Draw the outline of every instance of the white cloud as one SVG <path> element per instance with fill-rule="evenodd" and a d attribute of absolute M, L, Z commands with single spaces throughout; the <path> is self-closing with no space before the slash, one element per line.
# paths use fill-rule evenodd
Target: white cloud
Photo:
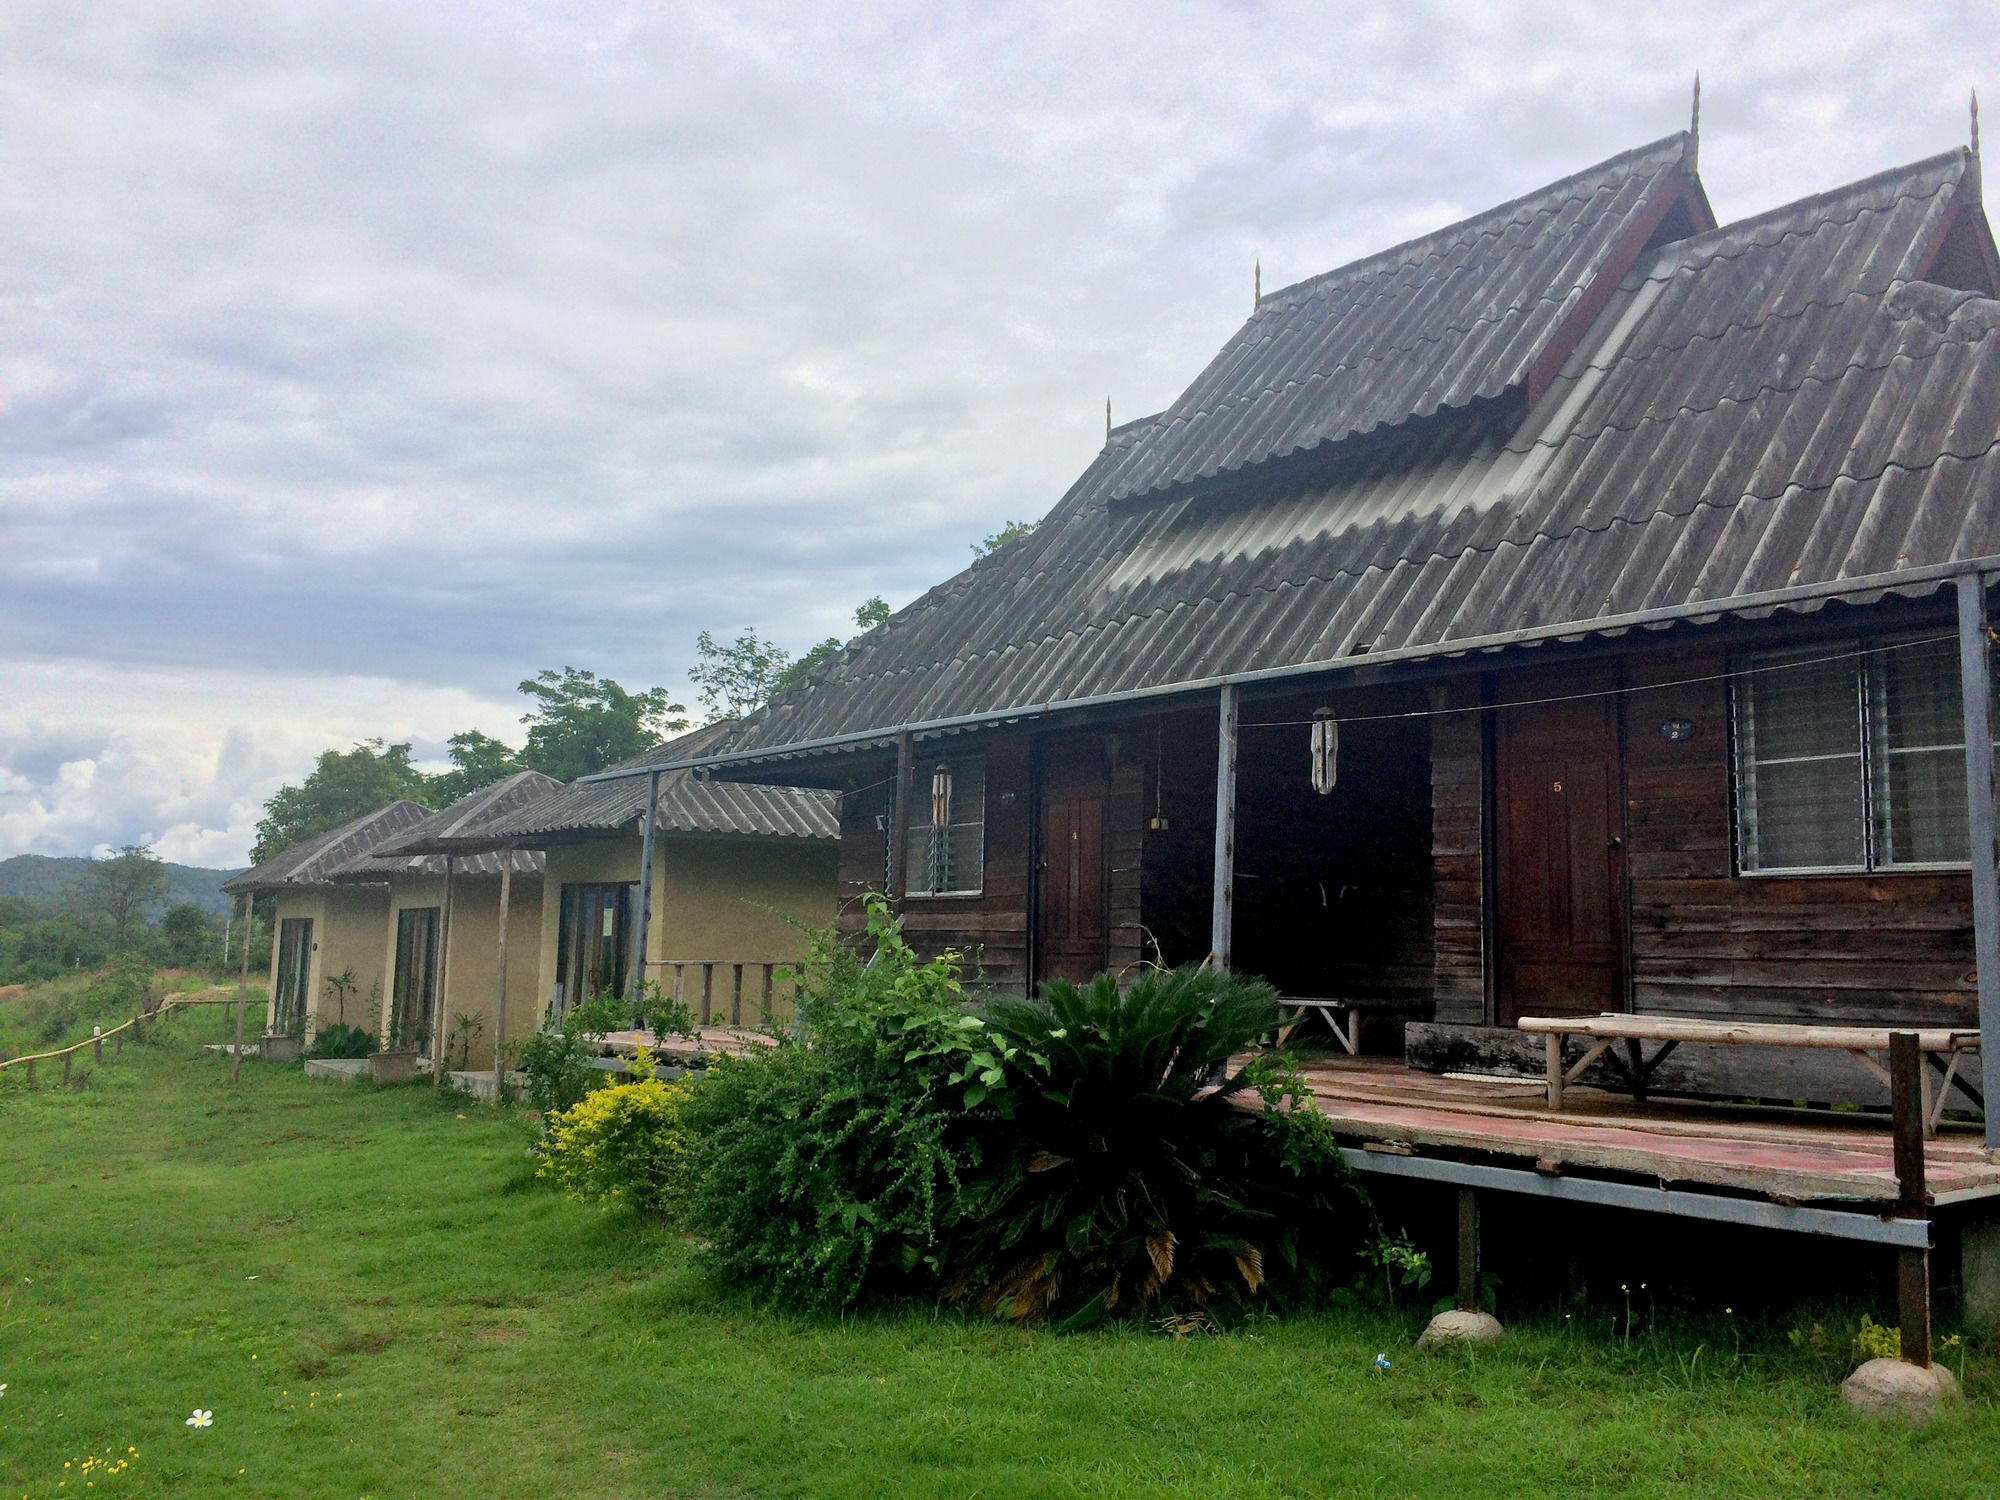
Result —
<path fill-rule="evenodd" d="M 514 681 L 562 663 L 682 689 L 695 631 L 751 623 L 795 647 L 846 628 L 853 604 L 875 592 L 901 603 L 964 563 L 969 540 L 1050 506 L 1095 450 L 1107 392 L 1121 421 L 1167 404 L 1247 312 L 1252 259 L 1277 287 L 1680 127 L 1694 70 L 1704 72 L 1704 179 L 1726 218 L 1961 142 L 1968 86 L 1997 72 L 2000 39 L 1984 6 L 1860 3 L 1651 7 L 1241 4 L 937 6 L 119 3 L 78 8 L 22 1 L 0 24 L 0 641 L 12 662 L 0 760 L 0 854 L 153 837 L 187 850 L 243 849 L 260 799 L 324 747 L 366 734 L 512 728 Z M 61 790 L 55 753 L 97 765 L 86 792 Z"/>

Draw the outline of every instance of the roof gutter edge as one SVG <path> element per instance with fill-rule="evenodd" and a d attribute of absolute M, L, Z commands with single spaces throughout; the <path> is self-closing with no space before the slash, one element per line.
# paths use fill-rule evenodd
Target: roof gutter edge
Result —
<path fill-rule="evenodd" d="M 703 770 L 747 766 L 782 756 L 786 758 L 848 748 L 903 733 L 922 734 L 972 728 L 1053 714 L 1180 696 L 1232 685 L 1240 687 L 1367 666 L 1420 661 L 1588 635 L 1600 635 L 1708 616 L 1779 607 L 1815 599 L 1825 600 L 1924 583 L 1942 583 L 1963 575 L 2000 573 L 2000 553 L 1981 557 L 1714 600 L 1698 600 L 1589 621 L 1568 621 L 1491 635 L 1213 676 L 1199 679 L 852 732 L 826 738 L 721 755 L 698 757 L 582 777 L 576 784 L 624 779 L 657 771 Z"/>

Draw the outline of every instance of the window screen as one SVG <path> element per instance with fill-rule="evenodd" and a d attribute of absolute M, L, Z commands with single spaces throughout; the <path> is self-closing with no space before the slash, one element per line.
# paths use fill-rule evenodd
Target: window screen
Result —
<path fill-rule="evenodd" d="M 984 827 L 984 790 L 983 757 L 967 756 L 932 761 L 918 760 L 911 784 L 907 854 L 907 893 L 913 895 L 949 895 L 978 894 L 983 888 Z"/>
<path fill-rule="evenodd" d="M 1861 870 L 1962 865 L 1966 862 L 1965 762 L 1957 645 L 1954 638 L 1921 638 L 1873 645 L 1834 642 L 1808 651 L 1762 656 L 1741 662 L 1733 691 L 1737 782 L 1739 865 L 1744 871 Z"/>

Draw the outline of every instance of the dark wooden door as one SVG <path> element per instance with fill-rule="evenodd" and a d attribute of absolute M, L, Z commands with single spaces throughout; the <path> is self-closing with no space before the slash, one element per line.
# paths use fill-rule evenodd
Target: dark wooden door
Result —
<path fill-rule="evenodd" d="M 1094 739 L 1050 742 L 1043 751 L 1040 780 L 1038 915 L 1035 944 L 1037 981 L 1062 978 L 1081 983 L 1108 968 L 1107 878 L 1105 833 L 1109 783 L 1103 741 Z"/>
<path fill-rule="evenodd" d="M 1623 869 L 1617 698 L 1607 691 L 1616 684 L 1610 672 L 1567 672 L 1508 678 L 1499 696 L 1504 702 L 1597 692 L 1604 695 L 1499 709 L 1496 730 L 1498 1020 L 1508 1026 L 1526 1014 L 1574 1015 L 1622 1010 L 1625 1006 Z"/>

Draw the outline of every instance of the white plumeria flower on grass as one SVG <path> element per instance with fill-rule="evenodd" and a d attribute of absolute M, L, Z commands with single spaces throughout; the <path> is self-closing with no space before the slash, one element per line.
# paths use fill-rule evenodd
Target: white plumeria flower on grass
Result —
<path fill-rule="evenodd" d="M 192 1428 L 201 1429 L 212 1426 L 213 1411 L 196 1408 L 184 1424 Z"/>
<path fill-rule="evenodd" d="M 7 1384 L 3 1382 L 0 1382 L 0 1397 L 3 1397 L 7 1389 Z"/>

